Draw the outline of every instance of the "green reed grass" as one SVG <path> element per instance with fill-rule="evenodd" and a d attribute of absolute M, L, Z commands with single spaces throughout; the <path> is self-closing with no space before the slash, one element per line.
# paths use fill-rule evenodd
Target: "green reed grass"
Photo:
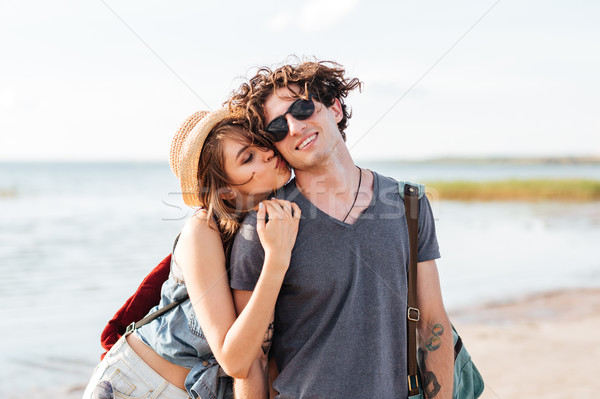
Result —
<path fill-rule="evenodd" d="M 427 191 L 442 200 L 483 201 L 544 201 L 548 200 L 567 201 L 600 201 L 600 180 L 572 179 L 531 179 L 529 180 L 508 180 L 483 182 L 463 181 L 435 181 L 426 183 Z"/>

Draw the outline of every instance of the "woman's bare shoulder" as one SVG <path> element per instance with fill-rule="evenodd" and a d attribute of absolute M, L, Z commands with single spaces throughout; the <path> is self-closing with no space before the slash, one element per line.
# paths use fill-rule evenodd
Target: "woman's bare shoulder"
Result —
<path fill-rule="evenodd" d="M 203 252 L 210 248 L 217 250 L 222 251 L 221 235 L 215 222 L 208 214 L 205 210 L 199 210 L 186 222 L 181 231 L 181 233 L 177 247 L 186 250 L 192 248 L 203 248 Z"/>
<path fill-rule="evenodd" d="M 181 238 L 197 238 L 201 237 L 204 238 L 217 236 L 220 237 L 219 230 L 214 220 L 211 218 L 206 210 L 201 209 L 195 212 L 191 218 L 187 220 L 181 231 Z"/>
<path fill-rule="evenodd" d="M 215 222 L 207 215 L 205 211 L 199 211 L 191 218 L 186 223 L 183 228 L 174 254 L 185 275 L 187 270 L 193 270 L 200 271 L 206 268 L 215 268 L 215 265 L 223 263 L 224 268 L 225 256 L 221 236 Z"/>

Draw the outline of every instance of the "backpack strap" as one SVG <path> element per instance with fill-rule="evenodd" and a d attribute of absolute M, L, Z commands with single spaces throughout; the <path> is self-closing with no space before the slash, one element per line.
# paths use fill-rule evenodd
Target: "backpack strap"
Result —
<path fill-rule="evenodd" d="M 404 201 L 405 199 L 406 186 L 411 186 L 418 190 L 418 199 L 421 199 L 422 197 L 425 193 L 425 185 L 423 184 L 412 183 L 407 181 L 399 181 L 398 184 L 398 189 L 400 196 Z"/>
<path fill-rule="evenodd" d="M 181 233 L 179 233 L 176 237 L 174 241 L 172 252 L 173 253 L 174 253 L 176 246 L 180 237 Z"/>
<path fill-rule="evenodd" d="M 424 186 L 401 182 L 399 185 L 399 193 L 404 200 L 406 217 L 409 236 L 409 265 L 408 278 L 407 309 L 407 365 L 409 396 L 415 395 L 419 393 L 417 353 L 416 331 L 417 323 L 420 318 L 420 314 L 417 304 L 417 273 L 418 251 L 418 229 L 419 199 L 424 193 Z"/>

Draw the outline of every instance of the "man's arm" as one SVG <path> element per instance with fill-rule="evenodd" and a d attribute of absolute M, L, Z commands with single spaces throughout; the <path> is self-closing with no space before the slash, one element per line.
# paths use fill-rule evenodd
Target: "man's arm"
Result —
<path fill-rule="evenodd" d="M 279 393 L 273 388 L 273 383 L 278 376 L 279 375 L 279 371 L 276 363 L 274 358 L 269 359 L 268 368 L 268 385 L 270 392 L 270 399 L 274 399 Z"/>
<path fill-rule="evenodd" d="M 267 355 L 261 350 L 249 370 L 247 378 L 243 379 L 234 379 L 234 397 L 237 399 L 244 399 L 267 398 L 269 390 L 267 384 Z M 233 290 L 233 296 L 237 314 L 239 315 L 248 303 L 253 291 Z"/>
<path fill-rule="evenodd" d="M 419 358 L 421 362 L 421 374 L 423 386 L 422 388 L 427 398 L 451 399 L 453 394 L 454 352 L 454 346 L 452 328 L 443 304 L 437 266 L 435 260 L 418 263 L 417 292 L 417 301 L 421 316 L 418 326 Z"/>

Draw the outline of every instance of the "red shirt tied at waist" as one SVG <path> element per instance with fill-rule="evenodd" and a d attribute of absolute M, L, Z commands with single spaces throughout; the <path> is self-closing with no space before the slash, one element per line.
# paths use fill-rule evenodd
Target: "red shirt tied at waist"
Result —
<path fill-rule="evenodd" d="M 160 262 L 146 277 L 135 292 L 115 314 L 105 327 L 101 335 L 101 345 L 107 352 L 119 340 L 126 330 L 127 326 L 144 318 L 153 307 L 159 304 L 161 295 L 161 289 L 164 282 L 168 279 L 170 271 L 171 254 L 170 254 Z M 103 353 L 100 358 L 103 359 L 106 353 Z"/>

